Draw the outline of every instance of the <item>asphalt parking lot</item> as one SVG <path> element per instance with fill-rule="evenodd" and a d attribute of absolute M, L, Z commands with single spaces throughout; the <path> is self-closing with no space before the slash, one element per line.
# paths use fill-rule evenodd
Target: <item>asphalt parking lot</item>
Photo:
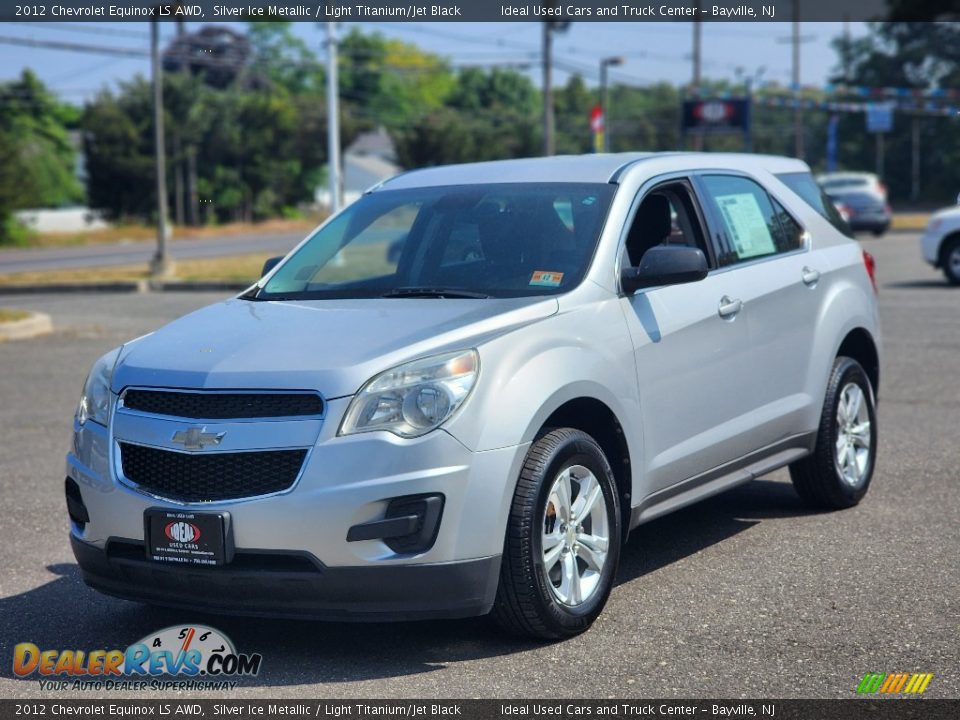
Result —
<path fill-rule="evenodd" d="M 243 682 L 229 697 L 554 697 L 851 697 L 864 672 L 933 672 L 928 697 L 960 697 L 960 382 L 960 288 L 951 288 L 920 259 L 916 235 L 895 234 L 862 242 L 877 257 L 885 351 L 880 394 L 880 454 L 872 488 L 860 507 L 837 513 L 811 513 L 802 506 L 782 471 L 635 530 L 624 552 L 618 581 L 604 614 L 589 633 L 560 644 L 516 643 L 480 620 L 367 625 L 255 620 L 154 609 L 98 595 L 82 585 L 69 548 L 63 496 L 63 465 L 72 414 L 87 368 L 103 351 L 219 297 L 214 294 L 79 295 L 3 298 L 4 304 L 50 312 L 58 329 L 52 336 L 0 345 L 0 697 L 78 697 L 74 694 L 41 691 L 36 681 L 11 678 L 12 646 L 28 640 L 45 649 L 121 648 L 160 628 L 184 622 L 207 623 L 226 632 L 241 651 L 264 654 L 261 675 Z"/>

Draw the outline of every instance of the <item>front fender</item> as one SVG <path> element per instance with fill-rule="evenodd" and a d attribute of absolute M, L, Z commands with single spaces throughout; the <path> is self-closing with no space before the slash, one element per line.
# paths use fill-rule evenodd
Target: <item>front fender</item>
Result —
<path fill-rule="evenodd" d="M 562 312 L 528 327 L 497 338 L 480 347 L 481 371 L 475 392 L 458 415 L 445 426 L 448 432 L 473 451 L 492 450 L 531 442 L 552 413 L 568 401 L 586 397 L 603 402 L 618 419 L 629 444 L 631 457 L 639 457 L 642 450 L 634 351 L 617 299 L 611 298 Z"/>

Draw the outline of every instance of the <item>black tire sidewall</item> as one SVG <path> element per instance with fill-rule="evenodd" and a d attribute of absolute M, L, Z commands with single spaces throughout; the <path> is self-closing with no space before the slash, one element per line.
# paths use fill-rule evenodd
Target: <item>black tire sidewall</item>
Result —
<path fill-rule="evenodd" d="M 837 359 L 831 384 L 829 422 L 826 447 L 829 448 L 829 467 L 835 482 L 834 491 L 851 504 L 857 503 L 866 493 L 871 482 L 876 462 L 878 437 L 875 398 L 871 383 L 864 370 L 854 359 L 842 357 Z M 842 391 L 851 382 L 857 384 L 863 393 L 867 405 L 870 424 L 870 443 L 869 462 L 864 479 L 858 486 L 852 486 L 844 480 L 837 465 L 835 448 L 839 432 L 839 426 L 836 418 Z"/>
<path fill-rule="evenodd" d="M 539 485 L 534 513 L 530 547 L 533 554 L 532 563 L 538 597 L 542 605 L 557 625 L 566 628 L 588 625 L 599 615 L 611 591 L 619 559 L 621 530 L 620 513 L 612 471 L 600 448 L 587 435 L 581 435 L 562 444 L 555 450 L 538 479 Z M 582 465 L 594 474 L 601 487 L 606 505 L 610 535 L 608 552 L 598 589 L 588 601 L 576 607 L 565 606 L 559 603 L 548 586 L 549 580 L 543 566 L 542 533 L 539 524 L 543 518 L 548 496 L 554 481 L 561 471 L 573 465 Z"/>
<path fill-rule="evenodd" d="M 951 254 L 960 249 L 960 238 L 956 238 L 946 243 L 942 252 L 942 258 L 941 262 L 943 271 L 946 278 L 951 284 L 956 285 L 960 284 L 960 276 L 954 275 L 951 269 L 949 262 Z"/>

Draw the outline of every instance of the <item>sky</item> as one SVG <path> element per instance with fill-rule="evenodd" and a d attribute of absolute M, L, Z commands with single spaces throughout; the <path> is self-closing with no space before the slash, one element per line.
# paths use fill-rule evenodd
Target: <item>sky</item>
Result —
<path fill-rule="evenodd" d="M 59 50 L 21 47 L 1 42 L 6 37 L 147 49 L 149 45 L 149 24 L 133 22 L 129 23 L 0 23 L 0 82 L 16 76 L 28 66 L 63 99 L 80 104 L 103 87 L 138 74 L 150 74 L 147 58 L 124 58 Z M 690 23 L 589 23 L 576 23 L 555 38 L 555 84 L 562 84 L 573 71 L 581 73 L 590 85 L 597 82 L 599 60 L 604 57 L 623 56 L 625 64 L 610 69 L 610 81 L 639 86 L 664 81 L 679 85 L 691 82 L 692 27 Z M 416 44 L 424 49 L 448 57 L 454 65 L 506 65 L 525 69 L 539 86 L 540 23 L 392 23 L 365 22 L 350 24 Z M 753 76 L 763 67 L 761 79 L 787 85 L 791 78 L 790 23 L 716 23 L 702 23 L 702 74 L 705 79 L 734 79 L 738 68 Z M 843 22 L 802 23 L 801 84 L 823 86 L 838 62 L 830 41 L 844 34 Z M 323 23 L 295 23 L 295 31 L 322 55 Z M 848 28 L 852 38 L 866 34 L 866 24 L 850 22 Z M 172 24 L 161 25 L 161 38 L 170 38 L 175 30 Z M 187 23 L 188 30 L 196 29 L 200 23 Z"/>

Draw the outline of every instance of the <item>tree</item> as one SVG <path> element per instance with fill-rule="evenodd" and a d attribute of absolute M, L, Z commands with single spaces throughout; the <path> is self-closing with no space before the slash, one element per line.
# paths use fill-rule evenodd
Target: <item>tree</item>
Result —
<path fill-rule="evenodd" d="M 438 56 L 423 51 L 413 45 L 396 40 L 387 39 L 378 33 L 366 34 L 354 27 L 339 43 L 340 71 L 339 80 L 341 97 L 353 106 L 354 112 L 374 124 L 382 124 L 388 127 L 400 127 L 419 117 L 423 117 L 442 107 L 456 86 L 456 79 L 447 62 Z"/>
<path fill-rule="evenodd" d="M 960 26 L 954 23 L 906 21 L 870 22 L 868 36 L 848 43 L 840 39 L 833 44 L 842 57 L 834 81 L 870 87 L 914 88 L 925 92 L 960 86 Z M 934 202 L 952 202 L 960 185 L 960 129 L 954 117 L 920 117 L 921 154 L 921 199 Z M 884 138 L 886 179 L 893 200 L 901 200 L 911 195 L 912 117 L 907 113 L 895 112 L 893 131 Z M 865 134 L 863 114 L 847 114 L 841 118 L 839 128 L 841 165 L 853 169 L 873 169 L 875 156 L 875 138 Z M 932 13 L 931 17 L 944 10 L 934 2 L 921 3 L 909 8 L 905 3 L 893 2 L 891 16 L 917 18 L 923 12 Z"/>
<path fill-rule="evenodd" d="M 75 175 L 75 152 L 68 133 L 67 124 L 75 121 L 76 115 L 69 107 L 57 102 L 33 73 L 26 69 L 18 80 L 0 85 L 0 106 L 5 109 L 0 115 L 0 243 L 14 241 L 17 231 L 11 218 L 14 210 L 29 207 L 53 207 L 80 201 L 83 195 L 81 186 Z"/>
<path fill-rule="evenodd" d="M 474 68 L 462 70 L 455 78 L 456 83 L 444 107 L 429 112 L 403 125 L 391 127 L 400 162 L 409 167 L 529 156 L 539 153 L 538 96 L 529 78 L 514 71 L 495 69 L 487 72 Z"/>
<path fill-rule="evenodd" d="M 86 160 L 88 200 L 91 206 L 102 210 L 111 218 L 139 217 L 147 219 L 155 212 L 156 198 L 152 124 L 152 86 L 140 75 L 132 81 L 121 84 L 118 94 L 104 89 L 85 108 L 82 122 Z"/>
<path fill-rule="evenodd" d="M 247 36 L 251 52 L 251 72 L 262 77 L 294 94 L 309 92 L 322 92 L 324 88 L 324 69 L 305 41 L 294 33 L 292 22 L 248 22 Z"/>

